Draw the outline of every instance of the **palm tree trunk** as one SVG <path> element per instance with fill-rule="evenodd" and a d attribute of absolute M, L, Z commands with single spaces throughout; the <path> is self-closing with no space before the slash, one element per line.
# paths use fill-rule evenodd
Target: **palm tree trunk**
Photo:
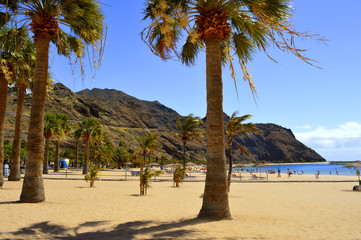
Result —
<path fill-rule="evenodd" d="M 76 140 L 76 148 L 75 163 L 75 167 L 77 170 L 78 166 L 78 156 L 79 146 L 79 142 L 80 141 Z"/>
<path fill-rule="evenodd" d="M 20 168 L 20 158 L 21 146 L 22 126 L 22 122 L 23 108 L 25 95 L 26 91 L 26 87 L 22 85 L 19 88 L 17 104 L 16 119 L 15 127 L 15 131 L 13 143 L 11 159 L 10 174 L 8 178 L 9 181 L 20 181 L 21 177 Z"/>
<path fill-rule="evenodd" d="M 230 140 L 228 141 L 229 149 L 229 168 L 227 181 L 228 183 L 228 193 L 230 190 L 231 179 L 232 173 L 233 164 L 232 155 L 232 141 Z"/>
<path fill-rule="evenodd" d="M 144 164 L 146 160 L 146 159 L 144 154 L 144 159 L 143 164 L 141 161 L 140 164 L 140 195 L 144 195 L 145 191 L 144 193 L 144 181 L 143 177 L 144 171 L 143 173 Z"/>
<path fill-rule="evenodd" d="M 4 135 L 5 119 L 6 111 L 7 99 L 8 87 L 8 83 L 4 75 L 0 69 L 0 187 L 1 189 L 4 183 L 3 169 L 4 159 Z"/>
<path fill-rule="evenodd" d="M 37 35 L 37 40 L 35 44 L 36 48 L 36 59 L 32 101 L 30 117 L 28 139 L 28 155 L 25 174 L 20 201 L 31 203 L 45 201 L 44 185 L 42 175 L 42 168 L 44 156 L 44 138 L 43 134 L 44 126 L 44 116 L 46 93 L 46 89 L 48 73 L 48 66 L 49 48 L 50 36 L 46 33 L 41 33 Z"/>
<path fill-rule="evenodd" d="M 219 220 L 224 219 L 231 219 L 229 207 L 227 185 L 227 177 L 225 155 L 224 128 L 223 111 L 222 77 L 221 54 L 221 39 L 216 37 L 206 39 L 206 60 L 207 90 L 207 137 L 208 139 L 206 160 L 207 158 L 207 170 L 204 194 L 202 207 L 198 215 L 199 218 L 215 219 Z"/>
<path fill-rule="evenodd" d="M 56 148 L 55 157 L 54 168 L 54 172 L 58 172 L 59 170 L 59 153 L 60 145 L 60 141 L 58 138 L 56 141 Z"/>
<path fill-rule="evenodd" d="M 43 164 L 43 174 L 48 174 L 49 172 L 49 167 L 48 169 L 49 161 L 49 152 L 50 138 L 45 138 L 45 152 Z"/>
<path fill-rule="evenodd" d="M 183 169 L 185 174 L 186 164 L 186 154 L 185 156 L 186 152 L 186 142 L 183 142 Z"/>
<path fill-rule="evenodd" d="M 88 138 L 85 139 L 86 146 L 84 159 L 83 174 L 87 174 L 89 171 L 89 161 L 90 145 L 90 139 Z"/>

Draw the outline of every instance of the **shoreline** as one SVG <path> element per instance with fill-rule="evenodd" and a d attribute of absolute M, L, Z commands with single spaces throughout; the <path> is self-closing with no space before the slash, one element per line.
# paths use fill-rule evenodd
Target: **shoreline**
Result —
<path fill-rule="evenodd" d="M 273 174 L 268 174 L 263 171 L 261 172 L 233 171 L 232 178 L 232 182 L 236 183 L 251 182 L 327 182 L 357 182 L 358 180 L 357 175 L 351 175 L 321 174 L 317 176 L 316 174 L 292 174 L 290 178 L 288 176 L 286 172 L 282 172 L 280 178 L 277 177 L 277 173 Z M 130 169 L 103 170 L 98 173 L 99 178 L 104 181 L 139 181 L 139 176 L 135 175 L 139 171 L 139 167 Z M 84 176 L 81 169 L 62 169 L 58 172 L 49 171 L 49 174 L 42 174 L 43 179 L 76 180 L 84 180 Z M 185 182 L 205 182 L 206 171 L 189 171 L 185 180 Z M 151 181 L 160 182 L 164 181 L 169 182 L 173 182 L 173 173 L 170 171 L 165 171 L 159 176 L 156 177 Z M 22 174 L 22 179 L 24 178 L 24 174 Z"/>

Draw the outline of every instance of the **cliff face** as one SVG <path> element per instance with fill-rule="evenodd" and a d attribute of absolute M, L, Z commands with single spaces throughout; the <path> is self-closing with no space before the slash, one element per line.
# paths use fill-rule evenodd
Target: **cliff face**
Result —
<path fill-rule="evenodd" d="M 117 90 L 109 89 L 87 89 L 77 93 L 73 92 L 62 84 L 59 83 L 54 85 L 54 90 L 49 95 L 46 106 L 46 112 L 51 113 L 62 113 L 68 115 L 72 122 L 76 123 L 90 117 L 96 118 L 103 126 L 103 130 L 108 134 L 115 144 L 118 144 L 120 140 L 126 141 L 130 149 L 137 150 L 140 143 L 140 139 L 145 135 L 147 131 L 154 131 L 160 135 L 160 150 L 158 155 L 163 156 L 181 158 L 182 154 L 182 143 L 175 137 L 177 131 L 176 122 L 177 118 L 181 117 L 178 113 L 156 101 L 152 102 L 148 101 L 143 101 Z M 291 130 L 282 127 L 274 124 L 255 124 L 263 131 L 263 135 L 258 135 L 243 137 L 236 136 L 235 140 L 246 147 L 252 155 L 248 158 L 241 154 L 234 143 L 234 160 L 238 161 L 242 160 L 249 161 L 251 160 L 273 162 L 317 162 L 325 160 L 313 150 L 296 140 Z M 206 139 L 205 137 L 196 143 L 189 143 L 187 149 L 188 158 L 193 159 L 205 160 L 206 148 Z M 73 147 L 73 140 L 68 136 L 63 147 Z M 30 102 L 30 98 L 27 98 L 26 107 L 26 112 L 29 112 Z M 225 123 L 230 118 L 225 114 Z"/>
<path fill-rule="evenodd" d="M 255 135 L 251 137 L 242 138 L 236 138 L 240 143 L 245 145 L 252 155 L 254 155 L 258 161 L 277 162 L 286 162 L 290 163 L 297 162 L 320 162 L 326 160 L 323 158 L 313 150 L 297 140 L 291 130 L 282 127 L 274 124 L 256 124 L 257 127 L 263 131 L 263 135 Z"/>

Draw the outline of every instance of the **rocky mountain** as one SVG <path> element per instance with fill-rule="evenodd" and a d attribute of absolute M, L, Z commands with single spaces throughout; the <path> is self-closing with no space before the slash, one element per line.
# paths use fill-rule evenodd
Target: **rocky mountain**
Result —
<path fill-rule="evenodd" d="M 176 123 L 177 118 L 181 117 L 177 112 L 167 107 L 156 101 L 144 101 L 128 95 L 120 91 L 112 89 L 99 89 L 85 90 L 75 93 L 63 85 L 59 83 L 54 85 L 54 89 L 49 95 L 46 106 L 46 112 L 51 113 L 62 113 L 68 115 L 72 122 L 76 123 L 90 117 L 96 118 L 103 126 L 103 130 L 107 133 L 114 144 L 118 144 L 121 140 L 125 141 L 130 149 L 136 150 L 140 143 L 140 139 L 149 131 L 156 132 L 160 137 L 160 149 L 157 155 L 161 156 L 181 158 L 182 152 L 182 144 L 176 137 L 177 128 Z M 258 128 L 262 130 L 264 134 L 244 137 L 237 136 L 236 141 L 245 146 L 251 154 L 249 158 L 241 154 L 234 143 L 234 161 L 242 161 L 291 162 L 315 162 L 326 161 L 320 155 L 297 140 L 291 130 L 274 124 L 256 124 Z M 206 146 L 206 139 L 205 137 L 196 143 L 189 143 L 187 150 L 188 158 L 192 159 L 205 160 Z M 73 147 L 75 142 L 69 137 L 64 142 L 63 147 Z M 25 104 L 28 112 L 30 105 L 30 97 L 28 97 Z M 230 118 L 225 114 L 225 122 Z M 11 123 L 7 128 L 11 127 Z"/>

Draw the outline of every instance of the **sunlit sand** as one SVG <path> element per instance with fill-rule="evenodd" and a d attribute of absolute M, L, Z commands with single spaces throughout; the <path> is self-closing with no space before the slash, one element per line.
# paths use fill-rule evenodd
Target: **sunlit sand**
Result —
<path fill-rule="evenodd" d="M 84 180 L 63 180 L 45 179 L 46 203 L 24 204 L 17 203 L 21 192 L 22 182 L 5 182 L 4 189 L 0 191 L 0 211 L 2 215 L 2 222 L 0 226 L 0 239 L 167 239 L 359 239 L 361 232 L 359 222 L 361 213 L 360 204 L 361 192 L 353 192 L 352 188 L 355 182 L 304 182 L 232 183 L 229 199 L 233 220 L 216 222 L 203 221 L 195 219 L 201 207 L 204 182 L 185 182 L 178 188 L 174 188 L 171 181 L 153 182 L 147 196 L 139 196 L 139 181 L 98 181 L 92 189 Z M 305 175 L 292 177 L 305 178 Z M 285 175 L 282 179 L 288 179 Z"/>

